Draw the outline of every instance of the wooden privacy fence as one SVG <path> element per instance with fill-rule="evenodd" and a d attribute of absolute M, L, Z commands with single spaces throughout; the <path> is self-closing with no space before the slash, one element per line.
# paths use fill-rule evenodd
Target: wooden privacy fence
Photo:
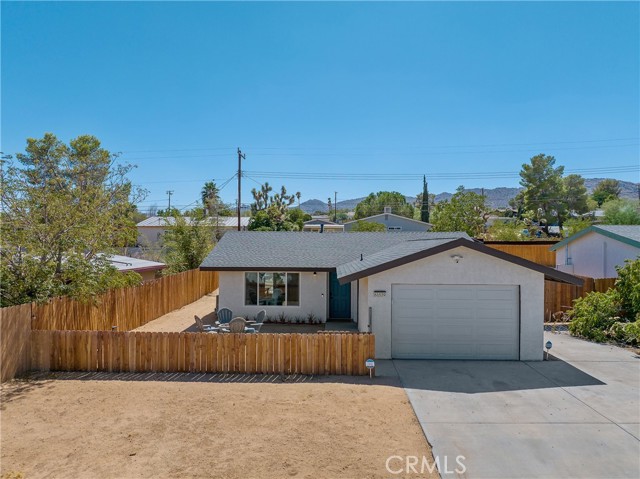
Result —
<path fill-rule="evenodd" d="M 113 326 L 117 326 L 118 331 L 128 331 L 141 326 L 152 320 L 195 301 L 218 288 L 218 272 L 202 272 L 198 270 L 191 270 L 181 273 L 168 276 L 136 286 L 111 290 L 95 298 L 95 302 L 82 302 L 65 297 L 55 298 L 43 304 L 32 303 L 30 316 L 32 329 L 36 330 L 111 330 Z"/>
<path fill-rule="evenodd" d="M 365 359 L 374 357 L 375 339 L 371 333 L 299 334 L 229 334 L 82 331 L 40 331 L 31 332 L 31 369 L 46 371 L 162 372 L 229 373 L 343 375 L 361 375 L 368 374 L 365 364 Z"/>
<path fill-rule="evenodd" d="M 31 310 L 31 304 L 24 304 L 16 306 L 4 308 L 0 309 L 0 383 L 9 380 L 16 376 L 26 372 L 30 369 L 30 360 Z"/>
<path fill-rule="evenodd" d="M 488 241 L 483 244 L 489 247 L 526 259 L 539 264 L 555 268 L 556 264 L 556 252 L 549 249 L 557 242 L 551 241 L 529 242 L 494 242 Z"/>
<path fill-rule="evenodd" d="M 606 292 L 609 288 L 614 287 L 616 278 L 606 278 L 596 279 L 588 277 L 582 277 L 584 284 L 582 287 L 546 280 L 544 293 L 545 303 L 545 321 L 550 321 L 554 312 L 565 311 L 572 306 L 574 300 L 585 296 L 591 292 Z"/>

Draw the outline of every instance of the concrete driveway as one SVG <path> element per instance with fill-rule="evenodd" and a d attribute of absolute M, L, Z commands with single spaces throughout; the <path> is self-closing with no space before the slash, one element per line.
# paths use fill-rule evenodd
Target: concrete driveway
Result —
<path fill-rule="evenodd" d="M 545 333 L 545 340 L 552 340 L 554 359 L 542 362 L 506 362 L 393 360 L 395 367 L 428 440 L 432 444 L 434 457 L 438 457 L 442 477 L 492 478 L 640 478 L 640 358 L 631 351 L 611 346 L 599 345 L 576 339 L 564 334 Z M 465 474 L 456 473 L 456 456 L 464 456 Z M 446 471 L 443 464 L 446 455 L 448 466 Z"/>

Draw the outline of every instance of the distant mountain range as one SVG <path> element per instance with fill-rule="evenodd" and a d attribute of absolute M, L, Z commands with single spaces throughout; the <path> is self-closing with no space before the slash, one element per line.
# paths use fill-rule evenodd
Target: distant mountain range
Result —
<path fill-rule="evenodd" d="M 517 195 L 521 188 L 498 187 L 491 189 L 484 189 L 484 194 L 488 205 L 493 208 L 504 208 L 508 206 L 509 201 Z M 316 199 L 312 199 L 301 203 L 300 208 L 307 213 L 314 213 L 318 211 L 326 213 L 328 209 L 327 203 Z M 621 197 L 634 199 L 638 199 L 638 184 L 624 181 L 619 181 L 621 189 Z M 359 202 L 365 199 L 365 197 L 338 201 L 336 209 L 353 211 Z M 604 178 L 589 178 L 584 181 L 590 195 L 593 190 Z M 454 193 L 444 192 L 436 195 L 436 202 L 450 199 Z M 416 197 L 406 196 L 406 201 L 412 204 L 416 202 Z M 477 188 L 467 190 L 480 194 L 482 190 Z"/>

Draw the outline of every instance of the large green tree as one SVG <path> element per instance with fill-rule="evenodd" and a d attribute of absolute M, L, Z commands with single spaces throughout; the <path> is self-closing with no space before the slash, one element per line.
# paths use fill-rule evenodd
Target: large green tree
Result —
<path fill-rule="evenodd" d="M 604 179 L 595 187 L 592 193 L 592 197 L 599 207 L 603 205 L 607 201 L 619 198 L 621 191 L 620 185 L 618 180 L 612 179 Z"/>
<path fill-rule="evenodd" d="M 531 158 L 529 164 L 523 164 L 520 174 L 523 190 L 510 202 L 511 206 L 518 210 L 518 216 L 541 222 L 546 225 L 557 224 L 561 227 L 566 220 L 573 214 L 582 214 L 589 210 L 587 191 L 583 179 L 580 175 L 573 174 L 563 177 L 564 166 L 555 166 L 555 157 L 541 154 Z"/>
<path fill-rule="evenodd" d="M 382 191 L 370 194 L 356 206 L 354 219 L 360 219 L 383 213 L 386 206 L 391 207 L 392 213 L 410 218 L 414 217 L 414 208 L 411 204 L 407 203 L 405 196 L 398 192 Z"/>
<path fill-rule="evenodd" d="M 484 231 L 486 209 L 485 202 L 485 197 L 476 193 L 469 191 L 465 191 L 463 186 L 460 186 L 450 200 L 441 201 L 436 204 L 431 214 L 431 222 L 434 231 L 444 232 L 463 231 L 467 232 L 471 236 L 480 236 Z"/>
<path fill-rule="evenodd" d="M 575 174 L 571 174 L 563 178 L 563 191 L 566 204 L 564 209 L 570 213 L 574 213 L 581 214 L 585 213 L 589 210 L 587 190 L 582 176 Z"/>
<path fill-rule="evenodd" d="M 563 175 L 564 171 L 564 166 L 555 167 L 555 157 L 541 154 L 531 158 L 529 164 L 523 164 L 520 174 L 520 183 L 523 187 L 522 200 L 523 207 L 533 219 L 550 224 L 561 222 L 566 214 L 566 203 L 564 195 Z"/>
<path fill-rule="evenodd" d="M 607 202 L 602 205 L 604 212 L 604 223 L 614 225 L 640 225 L 640 206 L 638 200 L 622 199 L 615 199 Z"/>
<path fill-rule="evenodd" d="M 145 191 L 132 187 L 127 175 L 133 166 L 116 164 L 117 157 L 102 147 L 98 139 L 88 135 L 80 136 L 65 144 L 49 132 L 39 139 L 28 138 L 25 152 L 16 155 L 17 163 L 10 157 L 3 157 L 0 194 L 2 207 L 0 233 L 0 305 L 5 306 L 33 301 L 42 301 L 54 296 L 68 295 L 76 298 L 87 299 L 109 288 L 140 282 L 140 275 L 123 275 L 117 272 L 108 259 L 109 254 L 136 241 L 135 212 L 134 204 L 143 198 Z"/>
<path fill-rule="evenodd" d="M 168 224 L 162 240 L 163 258 L 167 265 L 164 274 L 171 274 L 198 268 L 214 245 L 214 226 L 205 218 L 203 214 L 186 217 L 179 214 L 174 214 Z"/>
<path fill-rule="evenodd" d="M 426 175 L 423 178 L 423 192 L 422 192 L 419 205 L 420 205 L 420 220 L 427 223 L 430 221 L 430 209 L 429 200 L 428 185 L 426 179 Z"/>

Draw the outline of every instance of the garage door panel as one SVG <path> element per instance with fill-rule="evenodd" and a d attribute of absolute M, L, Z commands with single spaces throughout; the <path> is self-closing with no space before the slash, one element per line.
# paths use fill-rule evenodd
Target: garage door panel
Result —
<path fill-rule="evenodd" d="M 477 299 L 481 300 L 496 301 L 507 301 L 513 298 L 513 289 L 487 289 L 483 288 L 476 291 Z"/>
<path fill-rule="evenodd" d="M 517 286 L 455 285 L 392 285 L 392 356 L 397 358 L 452 359 L 489 359 L 512 360 L 519 358 L 519 295 Z"/>
<path fill-rule="evenodd" d="M 468 301 L 474 297 L 475 293 L 473 289 L 469 288 L 461 288 L 459 289 L 442 289 L 436 290 L 437 299 L 441 300 L 445 300 Z"/>
<path fill-rule="evenodd" d="M 508 325 L 509 325 L 518 311 L 514 308 L 487 308 L 483 309 L 479 308 L 476 312 L 476 318 L 480 320 L 503 321 Z"/>
<path fill-rule="evenodd" d="M 446 307 L 442 305 L 434 309 L 434 311 L 437 315 L 435 319 L 438 321 L 444 321 L 448 319 L 462 318 L 466 318 L 473 314 L 474 311 L 472 307 L 468 307 L 464 308 L 459 306 L 454 306 Z M 423 314 L 422 317 L 431 317 Z"/>
<path fill-rule="evenodd" d="M 420 301 L 423 300 L 429 300 L 434 299 L 436 292 L 431 290 L 425 291 L 420 288 L 413 288 L 408 285 L 404 285 L 405 287 L 398 291 L 397 299 L 416 300 Z"/>

